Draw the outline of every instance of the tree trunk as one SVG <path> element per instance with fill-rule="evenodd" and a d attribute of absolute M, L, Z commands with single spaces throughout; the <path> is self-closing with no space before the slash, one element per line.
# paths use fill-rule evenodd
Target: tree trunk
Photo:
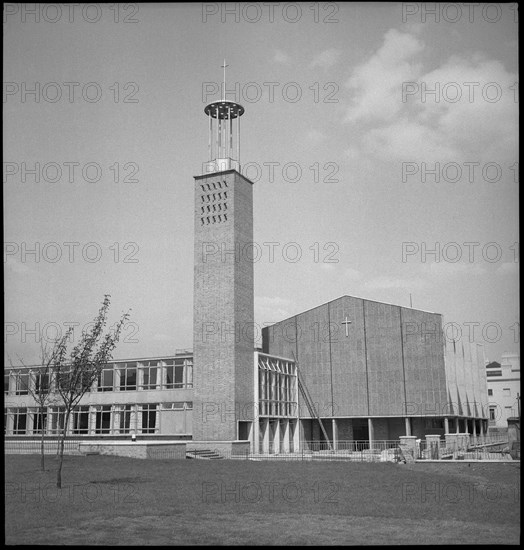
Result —
<path fill-rule="evenodd" d="M 45 472 L 44 446 L 45 430 L 46 426 L 44 426 L 44 417 L 43 408 L 41 408 L 41 461 L 41 470 Z"/>
<path fill-rule="evenodd" d="M 61 474 L 63 462 L 64 446 L 67 430 L 68 424 L 69 422 L 70 410 L 68 410 L 65 417 L 64 423 L 64 427 L 62 431 L 62 436 L 60 440 L 59 451 L 59 463 L 57 473 L 57 487 L 61 489 Z"/>

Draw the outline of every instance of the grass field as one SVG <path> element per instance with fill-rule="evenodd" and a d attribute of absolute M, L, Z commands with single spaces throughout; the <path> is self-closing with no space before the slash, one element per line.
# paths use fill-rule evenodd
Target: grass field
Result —
<path fill-rule="evenodd" d="M 56 490 L 56 458 L 47 457 L 45 472 L 39 472 L 39 456 L 6 455 L 5 463 L 6 544 L 56 544 L 167 545 L 190 544 L 234 545 L 241 544 L 327 545 L 334 544 L 518 544 L 520 532 L 520 462 L 511 463 L 395 464 L 389 463 L 303 462 L 215 460 L 143 460 L 103 456 L 65 456 L 62 492 Z"/>

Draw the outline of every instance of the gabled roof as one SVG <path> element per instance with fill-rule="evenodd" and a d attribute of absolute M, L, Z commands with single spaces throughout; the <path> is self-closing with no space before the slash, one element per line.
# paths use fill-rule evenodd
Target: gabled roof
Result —
<path fill-rule="evenodd" d="M 277 322 L 273 323 L 273 325 L 276 324 L 281 323 L 302 314 L 324 306 L 330 303 L 335 302 L 344 298 L 350 298 L 359 299 L 364 301 L 377 303 L 391 306 L 398 307 L 405 309 L 414 309 L 412 310 L 428 313 L 439 315 L 443 315 L 442 314 L 426 310 L 404 306 L 399 305 L 386 302 L 382 302 L 375 300 L 355 296 L 347 295 L 343 295 L 339 297 L 314 307 L 308 309 L 303 311 Z"/>

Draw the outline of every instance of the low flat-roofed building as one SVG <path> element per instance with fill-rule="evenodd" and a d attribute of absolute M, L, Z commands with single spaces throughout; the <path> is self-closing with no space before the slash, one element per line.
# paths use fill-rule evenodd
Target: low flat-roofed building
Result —
<path fill-rule="evenodd" d="M 486 372 L 489 418 L 489 428 L 490 432 L 498 432 L 507 430 L 508 426 L 507 419 L 511 417 L 519 417 L 520 383 L 520 357 L 519 353 L 512 353 L 508 352 L 503 354 L 500 363 L 495 361 L 487 364 L 485 368 Z"/>

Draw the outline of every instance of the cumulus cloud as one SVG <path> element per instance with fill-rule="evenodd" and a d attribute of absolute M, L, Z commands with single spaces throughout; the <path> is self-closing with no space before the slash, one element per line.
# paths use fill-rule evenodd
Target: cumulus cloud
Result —
<path fill-rule="evenodd" d="M 345 121 L 358 126 L 362 133 L 358 144 L 350 151 L 351 156 L 374 155 L 380 150 L 382 158 L 394 160 L 491 162 L 510 162 L 517 156 L 518 106 L 515 100 L 515 85 L 519 76 L 506 70 L 502 63 L 477 53 L 466 56 L 451 56 L 439 66 L 425 72 L 420 60 L 424 47 L 422 38 L 413 34 L 390 30 L 385 34 L 382 46 L 363 63 L 355 68 L 346 84 L 352 95 L 351 103 L 347 108 Z"/>
<path fill-rule="evenodd" d="M 352 101 L 345 118 L 349 122 L 356 122 L 369 119 L 386 120 L 392 119 L 402 108 L 401 96 L 400 92 L 404 81 L 417 79 L 423 67 L 412 59 L 423 49 L 424 45 L 417 37 L 392 29 L 386 33 L 383 45 L 369 60 L 355 68 L 346 84 L 352 94 Z"/>
<path fill-rule="evenodd" d="M 410 161 L 455 159 L 456 157 L 454 148 L 450 144 L 449 137 L 436 129 L 427 126 L 419 122 L 410 120 L 406 118 L 402 118 L 388 125 L 370 129 L 363 138 L 361 143 L 367 152 L 380 150 L 382 158 L 390 160 L 397 160 Z"/>

